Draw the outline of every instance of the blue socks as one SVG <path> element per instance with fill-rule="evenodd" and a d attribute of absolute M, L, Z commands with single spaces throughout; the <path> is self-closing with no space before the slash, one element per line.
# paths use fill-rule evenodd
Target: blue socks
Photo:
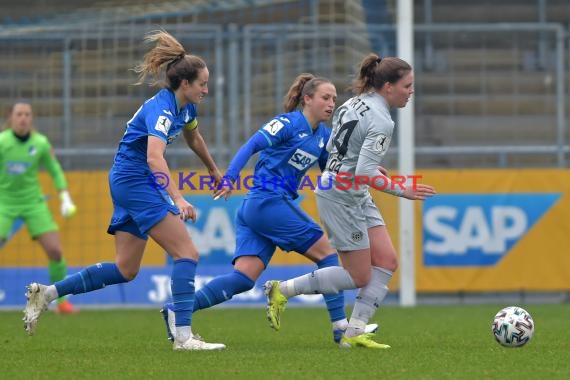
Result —
<path fill-rule="evenodd" d="M 195 297 L 195 287 L 194 282 L 197 263 L 196 261 L 189 259 L 178 259 L 173 262 L 173 266 L 171 278 L 171 288 L 175 314 L 175 326 L 191 326 L 192 312 L 193 312 Z"/>
<path fill-rule="evenodd" d="M 346 317 L 344 306 L 344 295 L 343 290 L 335 294 L 323 294 L 323 297 L 326 303 L 327 309 L 328 310 L 331 322 L 334 322 L 340 320 L 347 318 Z M 333 253 L 323 259 L 317 263 L 318 268 L 321 269 L 327 267 L 339 266 L 338 253 Z"/>
<path fill-rule="evenodd" d="M 123 283 L 129 281 L 122 276 L 115 263 L 98 263 L 82 270 L 54 284 L 60 297 L 71 294 L 78 294 L 90 292 L 94 290 L 100 289 L 108 285 Z"/>
<path fill-rule="evenodd" d="M 197 292 L 195 296 L 194 311 L 211 307 L 215 305 L 226 301 L 232 298 L 234 295 L 242 293 L 253 288 L 255 282 L 242 273 L 236 270 L 228 274 L 215 277 Z"/>

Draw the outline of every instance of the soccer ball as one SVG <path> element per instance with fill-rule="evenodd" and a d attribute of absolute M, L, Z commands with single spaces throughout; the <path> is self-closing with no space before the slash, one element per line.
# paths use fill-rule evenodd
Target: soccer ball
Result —
<path fill-rule="evenodd" d="M 534 322 L 530 314 L 522 308 L 514 306 L 510 306 L 502 309 L 495 315 L 491 328 L 494 336 L 497 342 L 506 347 L 521 347 L 530 341 L 534 333 Z"/>

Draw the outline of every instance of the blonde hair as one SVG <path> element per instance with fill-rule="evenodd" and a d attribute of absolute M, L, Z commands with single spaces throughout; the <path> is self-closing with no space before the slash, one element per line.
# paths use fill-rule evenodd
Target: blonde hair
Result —
<path fill-rule="evenodd" d="M 133 70 L 139 75 L 139 80 L 134 85 L 143 84 L 148 76 L 152 76 L 151 86 L 166 86 L 176 91 L 184 79 L 191 83 L 196 79 L 200 70 L 206 68 L 206 63 L 201 57 L 188 54 L 180 42 L 167 32 L 163 30 L 156 30 L 146 35 L 144 39 L 145 43 L 156 43 L 155 47 L 146 53 L 142 62 L 135 66 Z M 166 84 L 160 78 L 161 72 L 165 65 Z"/>

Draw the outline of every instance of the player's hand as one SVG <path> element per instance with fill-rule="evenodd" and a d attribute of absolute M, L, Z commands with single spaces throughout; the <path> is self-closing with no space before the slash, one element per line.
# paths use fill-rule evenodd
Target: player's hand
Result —
<path fill-rule="evenodd" d="M 232 192 L 233 188 L 232 184 L 229 178 L 225 178 L 222 184 L 216 188 L 213 195 L 214 199 L 215 200 L 216 200 L 223 197 L 226 200 L 230 197 Z"/>
<path fill-rule="evenodd" d="M 193 223 L 194 222 L 196 221 L 196 216 L 197 218 L 196 212 L 193 206 L 182 197 L 177 200 L 175 200 L 175 204 L 178 208 L 180 212 L 180 218 L 184 221 L 191 219 Z"/>
<path fill-rule="evenodd" d="M 71 199 L 68 190 L 64 190 L 60 192 L 61 210 L 60 208 L 61 214 L 62 216 L 67 219 L 76 214 L 77 208 Z"/>
<path fill-rule="evenodd" d="M 223 197 L 226 200 L 230 197 L 234 188 L 233 185 L 236 182 L 232 180 L 231 181 L 230 177 L 225 176 L 219 181 L 221 182 L 217 185 L 213 195 L 214 200 L 218 200 L 218 199 Z"/>
<path fill-rule="evenodd" d="M 220 171 L 216 168 L 215 168 L 211 170 L 209 169 L 208 171 L 209 175 L 213 177 L 214 181 L 213 186 L 214 189 L 217 189 L 222 181 L 223 176 L 222 175 Z"/>
<path fill-rule="evenodd" d="M 429 185 L 421 184 L 415 184 L 415 186 L 408 187 L 403 191 L 402 197 L 411 200 L 424 200 L 431 197 L 437 193 L 434 187 Z"/>

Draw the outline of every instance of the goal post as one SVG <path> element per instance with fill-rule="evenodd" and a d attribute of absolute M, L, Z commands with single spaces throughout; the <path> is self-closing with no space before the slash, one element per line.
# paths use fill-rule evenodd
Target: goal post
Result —
<path fill-rule="evenodd" d="M 400 259 L 400 306 L 414 306 L 416 302 L 415 275 L 415 231 L 414 202 L 400 197 L 399 202 L 399 245 Z M 414 101 L 412 96 L 407 106 L 398 110 L 398 151 L 399 175 L 413 175 L 415 170 L 414 137 Z M 413 24 L 413 0 L 397 0 L 397 56 L 405 60 L 413 67 L 414 47 Z"/>

